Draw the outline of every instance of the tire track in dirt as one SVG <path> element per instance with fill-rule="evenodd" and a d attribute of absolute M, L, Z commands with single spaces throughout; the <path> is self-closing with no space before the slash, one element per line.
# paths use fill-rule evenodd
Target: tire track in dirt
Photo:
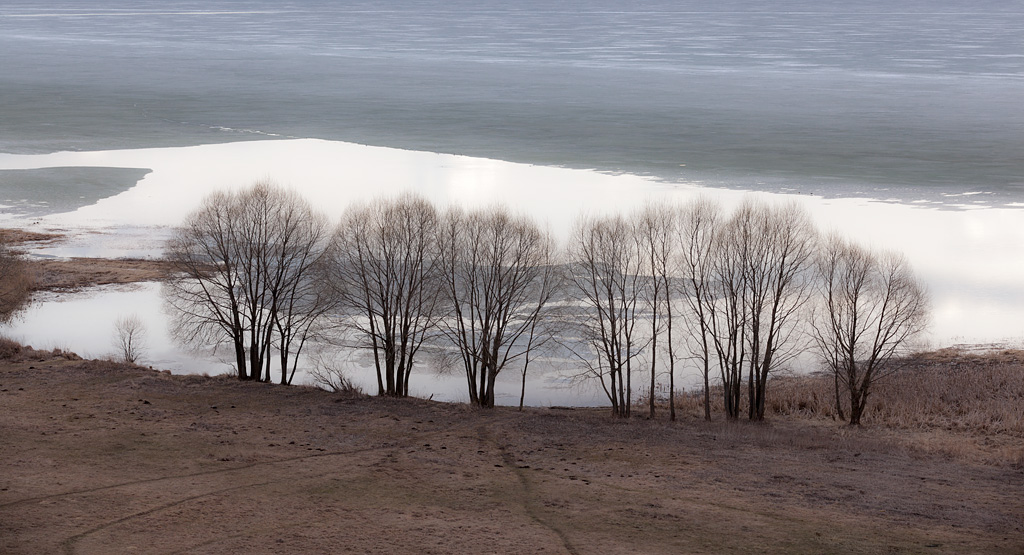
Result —
<path fill-rule="evenodd" d="M 209 496 L 242 489 L 267 485 L 276 482 L 274 480 L 252 484 L 245 484 L 194 495 L 129 515 L 100 525 L 70 537 L 61 542 L 64 553 L 72 555 L 76 543 L 89 536 L 101 531 L 138 518 L 147 516 Z"/>
<path fill-rule="evenodd" d="M 102 531 L 139 518 L 145 517 L 204 498 L 229 492 L 250 488 L 256 488 L 276 483 L 281 479 L 273 479 L 259 482 L 244 484 L 203 492 L 143 510 L 96 526 L 67 538 L 61 542 L 63 552 L 69 555 L 75 553 L 75 545 L 83 539 Z M 263 466 L 334 456 L 342 456 L 394 449 L 392 445 L 383 446 L 342 452 L 322 453 L 250 464 L 227 469 L 144 480 L 67 494 L 54 495 L 49 498 L 114 489 L 119 487 L 163 481 L 170 481 L 195 477 L 202 477 Z M 335 469 L 301 476 L 302 480 L 316 479 L 335 474 Z M 227 537 L 219 537 L 202 543 L 209 544 L 224 541 Z M 189 546 L 178 552 L 189 552 L 198 546 Z M 293 481 L 301 478 L 291 474 L 286 480 Z"/>
<path fill-rule="evenodd" d="M 504 464 L 516 477 L 520 486 L 520 492 L 519 501 L 527 515 L 539 525 L 551 531 L 558 537 L 566 551 L 571 555 L 579 555 L 580 553 L 573 545 L 564 531 L 554 523 L 542 517 L 536 509 L 536 499 L 531 482 L 524 472 L 516 463 L 515 458 L 507 448 L 492 437 L 486 424 L 482 424 L 477 429 L 477 434 L 482 442 L 493 446 L 498 452 Z"/>
<path fill-rule="evenodd" d="M 0 510 L 24 504 L 68 497 L 150 483 L 228 473 L 264 466 L 268 466 L 316 458 L 351 455 L 394 448 L 390 446 L 378 446 L 346 451 L 327 452 L 277 459 L 270 461 L 260 461 L 229 468 L 210 470 L 186 474 L 166 476 L 145 479 L 54 494 L 27 498 L 0 504 Z"/>

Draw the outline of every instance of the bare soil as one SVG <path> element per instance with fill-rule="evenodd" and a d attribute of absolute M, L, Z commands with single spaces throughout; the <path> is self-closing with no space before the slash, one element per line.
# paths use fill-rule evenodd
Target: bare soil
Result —
<path fill-rule="evenodd" d="M 115 259 L 78 257 L 66 259 L 31 260 L 28 265 L 35 277 L 35 290 L 58 291 L 72 291 L 100 285 L 123 284 L 165 280 L 171 271 L 171 266 L 167 261 L 154 259 Z"/>
<path fill-rule="evenodd" d="M 611 418 L 604 410 L 505 409 L 477 410 L 463 405 L 334 394 L 309 388 L 238 382 L 229 378 L 172 375 L 144 368 L 10 347 L 0 367 L 0 552 L 5 553 L 707 553 L 1024 553 L 1024 468 L 1014 463 L 981 463 L 984 457 L 954 456 L 920 449 L 890 430 L 856 429 L 828 422 L 782 418 L 763 424 Z"/>

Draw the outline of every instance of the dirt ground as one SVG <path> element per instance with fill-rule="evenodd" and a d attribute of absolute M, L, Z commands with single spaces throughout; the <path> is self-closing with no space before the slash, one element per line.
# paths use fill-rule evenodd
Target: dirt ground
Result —
<path fill-rule="evenodd" d="M 989 464 L 920 449 L 882 431 L 783 419 L 761 424 L 611 418 L 604 410 L 506 409 L 478 410 L 462 405 L 333 394 L 313 389 L 238 382 L 232 379 L 172 375 L 143 368 L 25 351 L 0 366 L 0 553 L 670 553 L 1024 553 L 1024 469 L 1017 463 Z"/>
<path fill-rule="evenodd" d="M 35 290 L 70 291 L 101 285 L 122 284 L 164 280 L 171 271 L 170 263 L 162 260 L 139 259 L 69 258 L 63 259 L 31 260 L 29 265 L 35 277 Z"/>

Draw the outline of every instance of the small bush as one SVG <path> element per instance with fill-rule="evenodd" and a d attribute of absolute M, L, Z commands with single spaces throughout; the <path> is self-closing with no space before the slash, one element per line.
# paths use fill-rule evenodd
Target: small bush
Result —
<path fill-rule="evenodd" d="M 21 354 L 22 350 L 22 346 L 17 342 L 5 337 L 0 337 L 0 360 L 13 360 Z"/>

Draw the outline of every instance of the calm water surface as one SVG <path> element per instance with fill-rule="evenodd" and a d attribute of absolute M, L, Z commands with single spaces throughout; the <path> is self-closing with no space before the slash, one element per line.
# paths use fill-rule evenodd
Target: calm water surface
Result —
<path fill-rule="evenodd" d="M 922 1 L 674 1 L 606 2 L 391 1 L 331 2 L 325 0 L 261 1 L 64 0 L 45 4 L 13 0 L 0 7 L 0 152 L 35 152 L 224 142 L 247 136 L 313 137 L 536 163 L 639 173 L 733 187 L 914 200 L 967 191 L 985 192 L 971 203 L 996 204 L 1024 200 L 1024 33 L 1024 9 L 1016 3 L 956 0 Z"/>

